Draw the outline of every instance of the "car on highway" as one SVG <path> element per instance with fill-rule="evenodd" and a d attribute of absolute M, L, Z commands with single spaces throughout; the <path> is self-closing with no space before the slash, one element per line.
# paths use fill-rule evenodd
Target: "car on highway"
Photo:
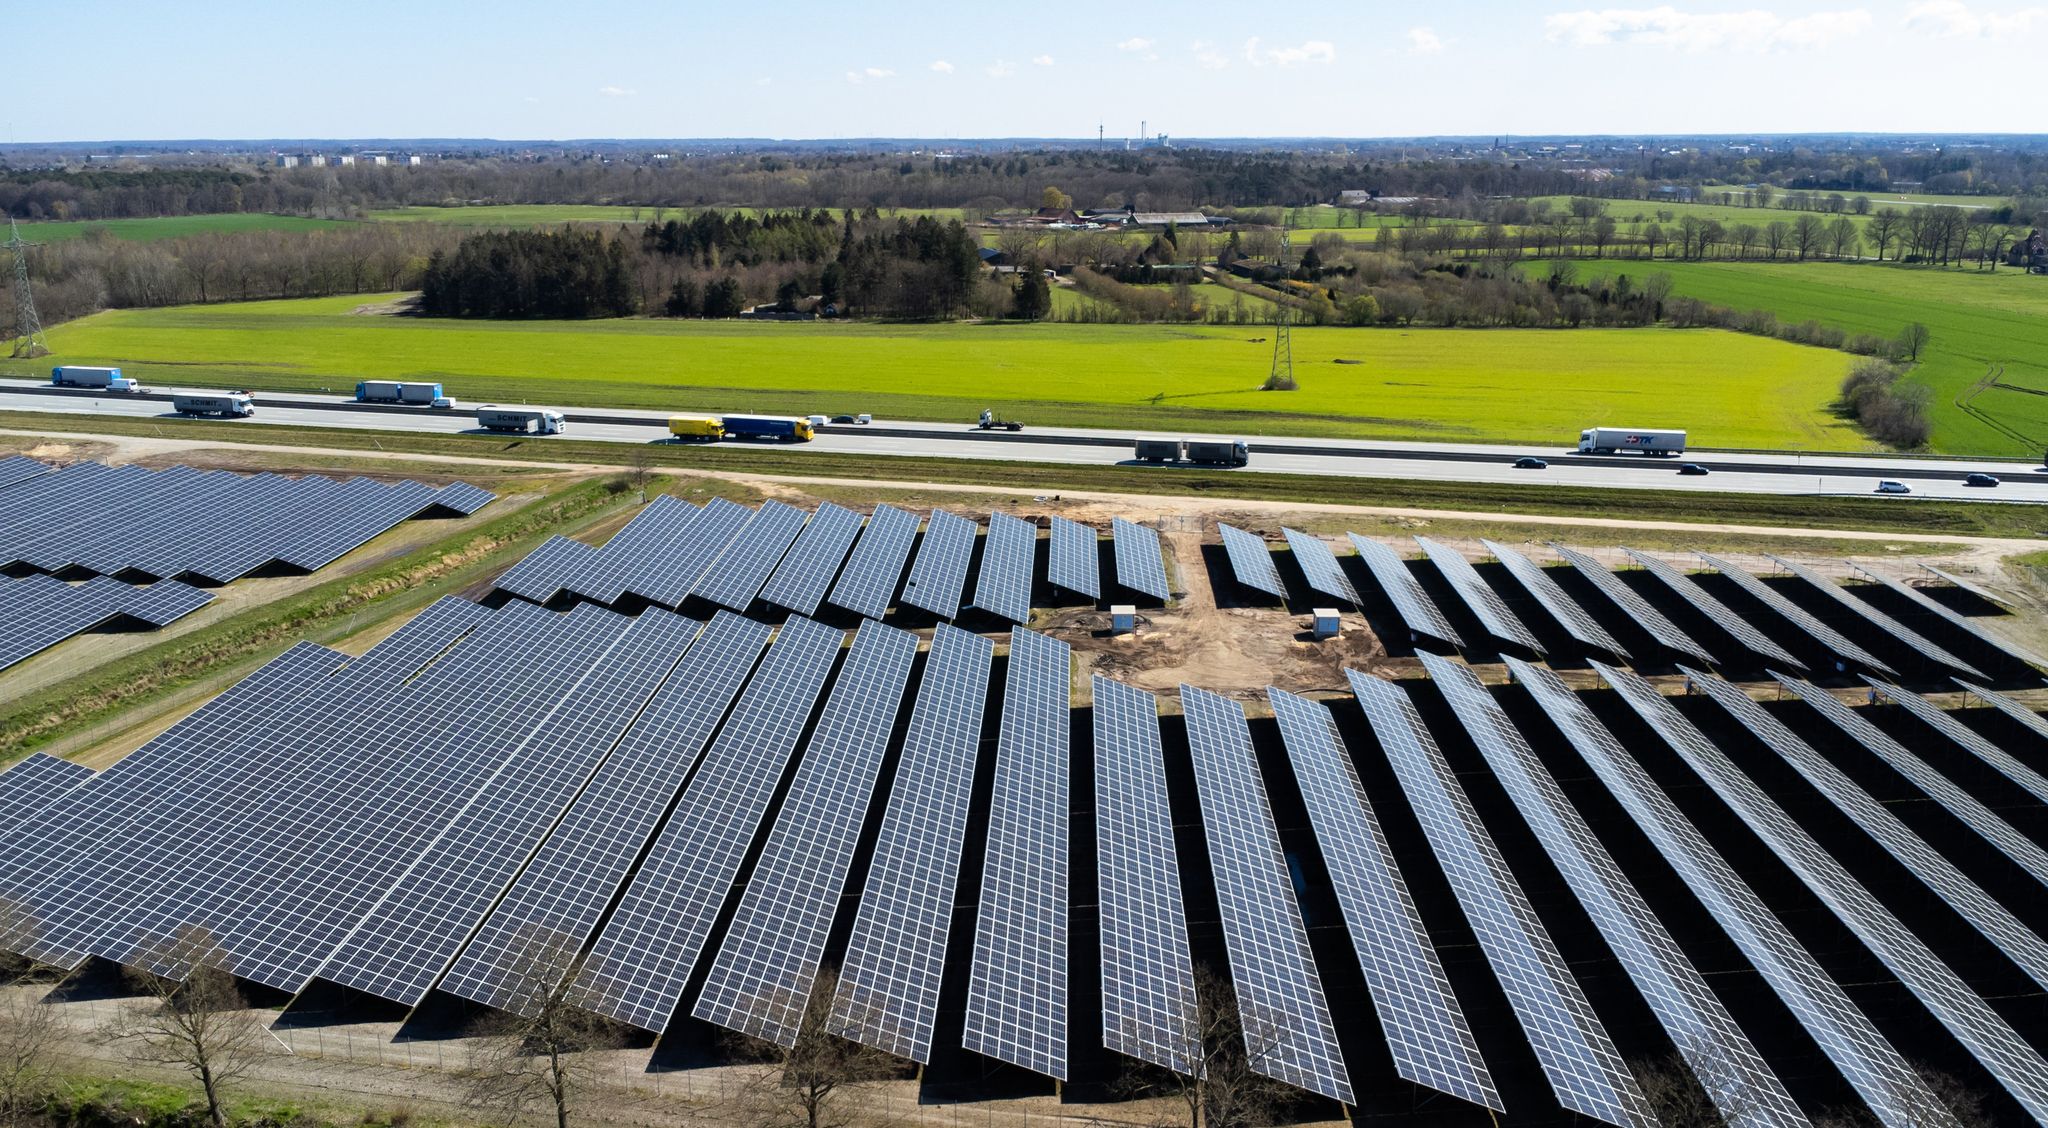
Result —
<path fill-rule="evenodd" d="M 1513 462 L 1512 467 L 1518 469 L 1535 469 L 1539 470 L 1549 468 L 1546 460 L 1535 457 L 1520 457 Z"/>
<path fill-rule="evenodd" d="M 1683 463 L 1677 467 L 1677 473 L 1681 475 L 1702 476 L 1707 475 L 1710 471 L 1705 467 L 1696 463 Z"/>
<path fill-rule="evenodd" d="M 1990 474 L 1979 472 L 1973 472 L 1965 476 L 1964 484 L 1973 487 L 1997 487 L 2000 483 L 2000 479 Z"/>
<path fill-rule="evenodd" d="M 1912 492 L 1909 486 L 1902 482 L 1894 480 L 1880 480 L 1875 492 L 1890 494 L 1908 494 Z"/>

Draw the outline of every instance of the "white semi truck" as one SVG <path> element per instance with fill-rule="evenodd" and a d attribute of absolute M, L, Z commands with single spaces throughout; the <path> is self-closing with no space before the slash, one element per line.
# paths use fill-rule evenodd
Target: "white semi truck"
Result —
<path fill-rule="evenodd" d="M 503 432 L 550 434 L 562 433 L 565 426 L 564 415 L 559 409 L 492 405 L 484 405 L 477 410 L 476 417 L 480 425 L 489 430 Z"/>
<path fill-rule="evenodd" d="M 1582 431 L 1577 448 L 1578 453 L 1607 455 L 1622 452 L 1638 452 L 1646 455 L 1662 457 L 1683 454 L 1688 433 L 1683 430 L 1632 429 L 1596 427 Z"/>
<path fill-rule="evenodd" d="M 252 417 L 255 413 L 253 396 L 246 392 L 216 393 L 181 393 L 173 393 L 172 402 L 173 410 L 182 415 L 205 415 L 232 418 Z"/>

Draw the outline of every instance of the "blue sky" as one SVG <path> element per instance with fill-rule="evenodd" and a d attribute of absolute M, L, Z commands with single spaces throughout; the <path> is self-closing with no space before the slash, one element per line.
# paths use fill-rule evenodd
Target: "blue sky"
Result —
<path fill-rule="evenodd" d="M 107 2 L 15 3 L 5 19 L 14 45 L 55 44 L 47 70 L 14 83 L 0 120 L 12 140 L 316 137 L 615 137 L 1090 136 L 1100 121 L 1112 139 L 1138 133 L 1140 120 L 1176 136 L 1855 131 L 2041 131 L 2038 67 L 2014 61 L 2048 48 L 2048 0 L 1853 0 L 1590 7 L 1550 0 L 1440 0 L 1436 3 L 993 5 L 974 3 L 487 3 Z"/>

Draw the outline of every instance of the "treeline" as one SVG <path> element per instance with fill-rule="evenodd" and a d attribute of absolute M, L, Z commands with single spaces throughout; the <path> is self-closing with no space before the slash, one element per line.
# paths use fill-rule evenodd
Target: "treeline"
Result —
<path fill-rule="evenodd" d="M 453 252 L 434 252 L 421 281 L 419 311 L 427 316 L 512 319 L 573 319 L 626 316 L 638 311 L 622 244 L 597 233 L 557 232 L 486 232 L 465 237 Z"/>
<path fill-rule="evenodd" d="M 654 283 L 646 289 L 645 311 L 680 317 L 723 317 L 739 312 L 731 307 L 775 303 L 781 311 L 917 319 L 1002 315 L 1008 300 L 989 286 L 980 269 L 979 241 L 962 223 L 923 216 L 912 218 L 885 217 L 872 207 L 863 212 L 802 209 L 783 213 L 701 212 L 687 219 L 647 225 L 637 242 L 645 273 Z"/>

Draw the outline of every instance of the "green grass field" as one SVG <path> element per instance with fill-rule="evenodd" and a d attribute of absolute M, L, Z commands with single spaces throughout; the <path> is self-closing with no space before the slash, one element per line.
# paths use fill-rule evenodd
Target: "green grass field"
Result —
<path fill-rule="evenodd" d="M 204 234 L 267 230 L 305 231 L 347 226 L 347 221 L 314 219 L 294 216 L 247 213 L 83 221 L 52 221 L 21 224 L 20 230 L 24 239 L 33 242 L 54 242 L 82 237 L 92 230 L 102 229 L 115 238 L 145 242 Z"/>
<path fill-rule="evenodd" d="M 351 314 L 372 296 L 102 313 L 50 331 L 56 361 L 116 364 L 154 384 L 345 390 L 360 378 L 433 378 L 464 400 L 788 413 L 866 411 L 890 418 L 966 421 L 988 406 L 1037 423 L 1465 441 L 1564 442 L 1589 424 L 1687 427 L 1699 446 L 1845 450 L 1867 444 L 1826 410 L 1849 363 L 1843 354 L 1723 332 L 1648 330 L 1372 330 L 1303 327 L 1293 336 L 1299 392 L 1260 392 L 1272 356 L 1265 327 L 679 322 L 640 320 L 567 323 L 453 322 Z M 47 371 L 48 363 L 0 362 L 0 370 L 25 376 Z"/>
<path fill-rule="evenodd" d="M 1629 265 L 1671 274 L 1679 292 L 1740 309 L 1769 308 L 1784 322 L 1813 319 L 1851 331 L 1894 337 L 1906 323 L 1917 321 L 1930 327 L 1931 341 L 1912 377 L 1934 390 L 1932 448 L 1944 453 L 2036 457 L 2048 446 L 2048 278 L 2004 270 L 1994 273 L 1859 263 L 1660 263 Z M 1988 390 L 1961 407 L 1955 401 L 1996 366 L 2004 367 L 2003 386 Z M 1580 262 L 1580 278 L 1607 271 L 1597 264 Z"/>

